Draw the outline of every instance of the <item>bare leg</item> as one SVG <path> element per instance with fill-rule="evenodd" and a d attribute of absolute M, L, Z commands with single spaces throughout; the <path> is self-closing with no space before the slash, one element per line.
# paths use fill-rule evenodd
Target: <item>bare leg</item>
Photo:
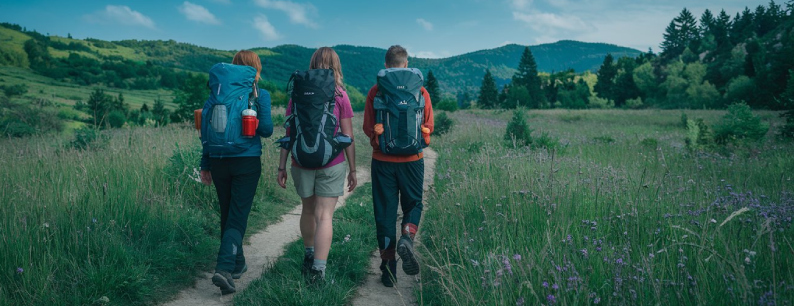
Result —
<path fill-rule="evenodd" d="M 304 247 L 313 247 L 315 244 L 316 218 L 315 213 L 316 207 L 315 203 L 317 198 L 316 196 L 312 196 L 308 198 L 301 198 L 302 204 L 302 210 L 299 225 L 304 244 Z"/>
<path fill-rule="evenodd" d="M 316 222 L 316 230 L 314 240 L 315 253 L 314 258 L 321 260 L 327 260 L 331 245 L 333 232 L 332 223 L 332 219 L 334 210 L 338 197 L 316 197 L 316 205 L 314 214 Z"/>

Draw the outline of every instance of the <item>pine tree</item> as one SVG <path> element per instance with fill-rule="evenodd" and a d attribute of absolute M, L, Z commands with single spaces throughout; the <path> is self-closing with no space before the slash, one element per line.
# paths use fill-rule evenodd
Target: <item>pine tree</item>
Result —
<path fill-rule="evenodd" d="M 663 35 L 664 40 L 660 46 L 663 50 L 662 55 L 668 59 L 673 59 L 682 53 L 687 47 L 691 47 L 693 50 L 697 50 L 699 45 L 700 37 L 696 19 L 694 17 L 688 9 L 684 8 L 679 15 L 670 22 Z"/>
<path fill-rule="evenodd" d="M 104 90 L 97 88 L 90 94 L 88 101 L 88 105 L 90 113 L 93 117 L 93 123 L 95 126 L 99 126 L 105 123 L 106 118 L 112 107 L 113 99 L 112 97 L 104 93 Z"/>
<path fill-rule="evenodd" d="M 614 64 L 614 59 L 611 54 L 607 54 L 597 74 L 597 82 L 594 87 L 594 91 L 596 92 L 598 96 L 605 99 L 614 100 L 615 79 L 617 75 L 617 68 Z"/>
<path fill-rule="evenodd" d="M 489 70 L 486 70 L 482 83 L 478 100 L 478 107 L 482 109 L 488 109 L 495 108 L 497 104 L 498 93 L 496 85 L 494 79 L 491 74 Z"/>
<path fill-rule="evenodd" d="M 541 80 L 538 74 L 537 65 L 533 55 L 528 47 L 525 47 L 516 72 L 512 78 L 512 86 L 522 86 L 526 88 L 529 94 L 530 100 L 528 106 L 536 108 L 543 106 L 546 100 L 545 95 L 541 87 Z"/>
<path fill-rule="evenodd" d="M 431 103 L 441 103 L 441 94 L 438 82 L 430 70 L 427 75 L 427 79 L 424 86 L 428 93 L 430 97 Z"/>

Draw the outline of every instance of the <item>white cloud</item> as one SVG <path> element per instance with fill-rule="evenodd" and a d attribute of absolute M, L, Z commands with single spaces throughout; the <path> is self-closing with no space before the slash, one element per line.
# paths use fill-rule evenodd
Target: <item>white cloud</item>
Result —
<path fill-rule="evenodd" d="M 527 13 L 513 12 L 513 16 L 514 20 L 522 21 L 535 30 L 541 32 L 557 31 L 578 32 L 590 32 L 594 27 L 588 24 L 578 17 L 571 15 L 559 15 L 551 13 Z"/>
<path fill-rule="evenodd" d="M 532 0 L 509 0 L 510 5 L 513 9 L 522 10 L 527 8 L 532 4 Z"/>
<path fill-rule="evenodd" d="M 425 20 L 425 19 L 420 18 L 415 21 L 426 30 L 428 31 L 432 31 L 433 29 L 433 24 Z"/>
<path fill-rule="evenodd" d="M 217 3 L 224 4 L 228 5 L 232 3 L 231 2 L 230 0 L 212 0 L 212 1 Z"/>
<path fill-rule="evenodd" d="M 451 53 L 448 51 L 442 51 L 438 53 L 431 51 L 418 51 L 420 52 L 412 53 L 410 55 L 411 57 L 422 58 L 443 58 L 450 57 Z"/>
<path fill-rule="evenodd" d="M 215 16 L 204 7 L 200 5 L 198 5 L 185 1 L 182 5 L 178 7 L 179 10 L 187 19 L 203 23 L 212 24 L 217 25 L 222 23 Z"/>
<path fill-rule="evenodd" d="M 268 20 L 266 16 L 260 14 L 259 16 L 255 17 L 254 22 L 254 28 L 259 31 L 263 39 L 268 41 L 280 39 L 281 36 L 276 30 L 273 26 Z"/>
<path fill-rule="evenodd" d="M 150 18 L 137 11 L 132 10 L 129 6 L 125 6 L 107 5 L 104 11 L 99 11 L 95 13 L 84 16 L 85 19 L 91 22 L 107 24 L 112 23 L 116 23 L 133 26 L 141 26 L 152 29 L 156 29 L 154 21 Z"/>
<path fill-rule="evenodd" d="M 266 9 L 273 9 L 280 10 L 286 13 L 290 19 L 291 22 L 297 24 L 301 24 L 311 28 L 318 28 L 318 25 L 308 15 L 316 15 L 316 8 L 310 4 L 302 4 L 289 1 L 259 0 L 253 1 L 259 6 Z"/>

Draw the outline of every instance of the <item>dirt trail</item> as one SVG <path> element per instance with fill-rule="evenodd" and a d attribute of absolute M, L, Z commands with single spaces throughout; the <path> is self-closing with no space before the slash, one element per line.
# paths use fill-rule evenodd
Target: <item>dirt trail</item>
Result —
<path fill-rule="evenodd" d="M 301 209 L 300 205 L 283 216 L 280 222 L 269 226 L 264 230 L 253 235 L 248 239 L 249 244 L 244 246 L 248 270 L 240 279 L 234 280 L 237 292 L 241 292 L 248 286 L 251 281 L 260 277 L 266 267 L 270 266 L 277 259 L 284 254 L 284 246 L 300 238 L 299 223 Z M 221 295 L 218 287 L 214 286 L 211 281 L 212 273 L 206 272 L 197 279 L 195 285 L 180 292 L 176 300 L 166 303 L 167 306 L 190 306 L 231 305 L 235 294 Z M 370 181 L 370 170 L 359 165 L 357 173 L 358 187 Z M 345 199 L 351 194 L 347 192 L 340 198 L 336 209 L 345 205 Z"/>
<path fill-rule="evenodd" d="M 402 271 L 401 262 L 398 262 L 397 282 L 393 288 L 384 287 L 380 280 L 381 272 L 379 268 L 381 261 L 377 248 L 370 254 L 370 265 L 367 279 L 363 285 L 358 289 L 358 296 L 352 301 L 352 305 L 357 306 L 364 306 L 379 305 L 386 306 L 409 305 L 417 305 L 416 297 L 414 294 L 414 288 L 418 283 L 421 274 L 414 276 L 407 275 Z M 426 199 L 428 192 L 432 186 L 435 175 L 435 164 L 437 156 L 436 152 L 428 148 L 424 149 L 424 160 L 425 164 L 424 177 L 424 199 Z M 415 249 L 419 249 L 416 246 L 421 243 L 419 234 L 415 241 Z M 403 216 L 399 216 L 397 222 L 397 228 L 400 228 L 400 223 Z M 428 206 L 425 200 L 424 207 L 426 210 Z"/>

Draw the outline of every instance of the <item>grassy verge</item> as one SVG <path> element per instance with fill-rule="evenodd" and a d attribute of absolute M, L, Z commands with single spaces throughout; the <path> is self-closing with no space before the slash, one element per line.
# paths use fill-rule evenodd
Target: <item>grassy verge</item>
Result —
<path fill-rule="evenodd" d="M 202 186 L 195 180 L 199 145 L 195 130 L 174 125 L 166 128 L 139 128 L 104 131 L 107 141 L 96 142 L 91 150 L 76 150 L 67 145 L 70 140 L 52 136 L 0 140 L 0 210 L 0 242 L 0 304 L 23 305 L 79 305 L 98 304 L 131 305 L 150 304 L 165 300 L 192 283 L 197 272 L 212 269 L 218 247 L 219 217 L 213 187 Z M 249 228 L 253 232 L 273 222 L 299 202 L 293 191 L 277 188 L 274 181 L 278 153 L 268 138 L 263 158 L 263 176 L 255 200 Z"/>
<path fill-rule="evenodd" d="M 770 141 L 729 156 L 707 153 L 691 153 L 683 148 L 684 131 L 679 126 L 681 111 L 529 111 L 529 126 L 561 141 L 557 150 L 506 148 L 500 143 L 509 113 L 479 111 L 454 113 L 457 126 L 447 135 L 434 140 L 438 153 L 436 191 L 428 200 L 437 204 L 427 211 L 422 236 L 426 264 L 420 303 L 429 305 L 640 304 L 786 304 L 794 301 L 794 254 L 791 221 L 794 216 L 792 144 Z M 724 112 L 688 111 L 689 115 L 714 120 Z"/>
<path fill-rule="evenodd" d="M 336 211 L 334 215 L 334 231 L 325 284 L 318 287 L 309 287 L 301 275 L 301 266 L 304 252 L 302 239 L 289 244 L 286 248 L 286 253 L 281 257 L 257 280 L 251 283 L 245 291 L 235 296 L 235 305 L 261 305 L 265 303 L 269 305 L 346 305 L 355 294 L 355 287 L 365 280 L 369 264 L 369 254 L 376 244 L 374 222 L 372 222 L 371 185 L 368 183 L 358 187 L 348 199 L 345 206 Z"/>

